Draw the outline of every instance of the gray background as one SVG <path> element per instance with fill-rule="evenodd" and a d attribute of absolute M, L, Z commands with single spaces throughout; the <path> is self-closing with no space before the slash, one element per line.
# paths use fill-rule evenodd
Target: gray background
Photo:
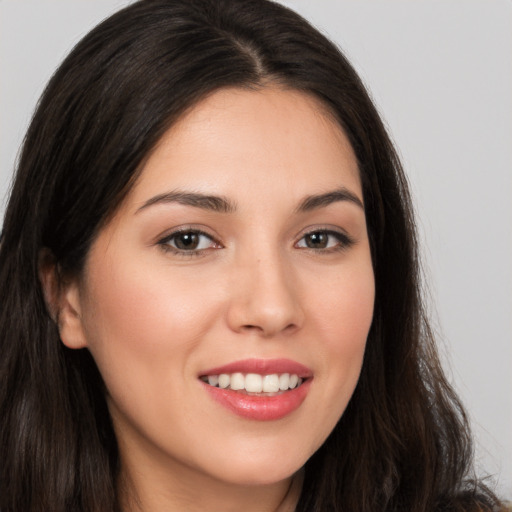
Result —
<path fill-rule="evenodd" d="M 477 460 L 481 474 L 490 473 L 497 479 L 499 493 L 512 498 L 512 228 L 512 2 L 508 0 L 417 0 L 411 3 L 404 0 L 346 0 L 284 1 L 308 18 L 342 47 L 369 87 L 399 149 L 410 178 L 417 209 L 431 309 L 447 370 L 470 412 L 477 441 Z M 37 99 L 46 81 L 67 52 L 96 23 L 129 1 L 117 0 L 0 0 L 0 218 L 4 210 L 8 187 L 17 152 Z"/>

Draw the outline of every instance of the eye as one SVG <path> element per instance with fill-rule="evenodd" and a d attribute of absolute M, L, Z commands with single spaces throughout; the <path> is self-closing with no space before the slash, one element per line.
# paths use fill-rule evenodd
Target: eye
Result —
<path fill-rule="evenodd" d="M 180 254 L 187 253 L 192 254 L 212 248 L 219 248 L 220 246 L 211 236 L 199 230 L 188 229 L 175 232 L 167 236 L 157 243 L 165 249 Z"/>
<path fill-rule="evenodd" d="M 308 233 L 302 237 L 296 245 L 298 247 L 307 249 L 332 251 L 345 249 L 349 247 L 353 244 L 353 240 L 346 234 L 330 230 L 317 230 Z"/>

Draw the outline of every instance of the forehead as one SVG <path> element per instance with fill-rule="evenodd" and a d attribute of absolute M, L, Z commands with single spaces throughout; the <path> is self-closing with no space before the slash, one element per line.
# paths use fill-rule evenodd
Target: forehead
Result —
<path fill-rule="evenodd" d="M 353 150 L 341 127 L 322 102 L 306 93 L 273 87 L 256 90 L 233 88 L 219 90 L 207 96 L 180 118 L 163 136 L 147 160 L 131 195 L 133 200 L 140 201 L 169 187 L 193 189 L 199 191 L 239 194 L 249 187 L 255 192 L 286 185 L 288 194 L 303 194 L 305 188 L 328 189 L 341 186 L 350 186 L 360 193 L 359 171 Z"/>

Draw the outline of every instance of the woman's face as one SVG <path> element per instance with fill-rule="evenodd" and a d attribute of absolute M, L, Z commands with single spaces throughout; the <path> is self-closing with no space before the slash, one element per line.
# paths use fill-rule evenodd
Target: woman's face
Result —
<path fill-rule="evenodd" d="M 65 344 L 74 348 L 86 346 L 94 357 L 108 390 L 107 400 L 119 442 L 122 464 L 140 471 L 203 475 L 232 484 L 262 484 L 280 481 L 297 471 L 325 440 L 344 411 L 358 380 L 373 312 L 374 282 L 357 162 L 346 137 L 317 101 L 302 93 L 274 88 L 258 90 L 224 89 L 204 99 L 166 133 L 146 163 L 140 177 L 115 216 L 93 242 L 82 277 L 69 287 L 67 298 L 76 312 L 75 322 L 63 323 L 60 331 Z"/>

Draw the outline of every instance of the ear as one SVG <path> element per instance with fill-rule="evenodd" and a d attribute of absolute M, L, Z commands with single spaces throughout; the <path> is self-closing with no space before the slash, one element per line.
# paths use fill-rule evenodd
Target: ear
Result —
<path fill-rule="evenodd" d="M 73 349 L 79 349 L 87 346 L 81 315 L 81 307 L 79 282 L 78 278 L 64 278 L 59 271 L 59 268 L 52 253 L 47 249 L 42 249 L 39 255 L 39 276 L 47 308 L 52 318 L 57 325 L 61 340 L 66 347 Z"/>

